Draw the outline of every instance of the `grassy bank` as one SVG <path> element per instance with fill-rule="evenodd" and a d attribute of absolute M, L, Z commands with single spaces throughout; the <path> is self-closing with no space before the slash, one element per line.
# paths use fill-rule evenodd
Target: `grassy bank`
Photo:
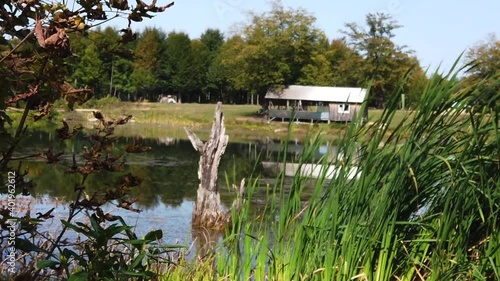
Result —
<path fill-rule="evenodd" d="M 91 111 L 100 110 L 106 117 L 116 118 L 126 115 L 133 115 L 132 123 L 128 128 L 116 131 L 118 135 L 128 136 L 141 135 L 154 138 L 163 137 L 166 130 L 175 132 L 180 131 L 179 138 L 185 138 L 182 128 L 187 127 L 193 128 L 198 133 L 202 135 L 208 135 L 212 123 L 215 104 L 179 104 L 122 102 L 112 97 L 108 97 L 98 100 L 92 100 L 72 111 L 68 110 L 63 102 L 57 102 L 49 117 L 37 122 L 30 122 L 30 128 L 55 128 L 62 119 L 76 123 L 87 123 L 89 127 L 96 121 Z M 294 138 L 303 139 L 308 135 L 312 135 L 316 133 L 321 132 L 329 138 L 336 138 L 342 131 L 347 129 L 349 123 L 316 123 L 312 124 L 306 123 L 293 123 L 290 127 L 286 122 L 284 123 L 278 121 L 268 122 L 264 120 L 263 116 L 257 113 L 261 106 L 257 105 L 223 105 L 226 127 L 233 139 L 258 139 L 263 137 L 280 138 L 286 137 L 290 130 Z M 388 129 L 392 130 L 403 120 L 410 116 L 412 112 L 397 110 L 393 119 L 388 125 Z M 9 108 L 8 113 L 14 121 L 14 128 L 23 113 L 20 109 Z M 371 109 L 369 113 L 369 122 L 375 122 L 381 119 L 383 110 Z"/>
<path fill-rule="evenodd" d="M 192 127 L 202 132 L 210 130 L 215 104 L 170 104 L 121 102 L 111 98 L 106 98 L 99 101 L 91 103 L 85 108 L 80 108 L 73 111 L 63 111 L 60 107 L 60 114 L 67 120 L 78 122 L 86 122 L 93 119 L 92 110 L 100 110 L 106 115 L 115 118 L 125 114 L 134 116 L 133 120 L 134 124 L 168 126 L 172 128 Z M 261 106 L 257 105 L 223 105 L 226 128 L 234 135 L 242 137 L 246 136 L 250 138 L 266 136 L 283 138 L 291 131 L 293 136 L 302 139 L 307 135 L 322 132 L 327 135 L 336 136 L 348 127 L 346 123 L 316 123 L 312 124 L 306 123 L 293 123 L 292 126 L 278 121 L 268 122 L 264 120 L 262 115 L 257 113 Z M 411 111 L 396 111 L 394 120 L 387 126 L 391 131 L 400 121 L 411 115 Z M 383 110 L 369 110 L 369 121 L 374 122 L 380 119 Z"/>
<path fill-rule="evenodd" d="M 164 124 L 184 126 L 210 126 L 213 118 L 214 104 L 180 104 L 146 103 L 123 102 L 110 98 L 105 98 L 100 101 L 90 104 L 84 108 L 78 109 L 74 112 L 76 115 L 67 112 L 66 116 L 83 119 L 91 118 L 90 111 L 97 109 L 112 115 L 131 114 L 134 116 L 134 120 L 139 123 L 147 123 Z M 259 124 L 259 130 L 264 125 L 269 124 L 263 120 L 263 116 L 257 113 L 261 107 L 258 105 L 233 105 L 223 104 L 226 125 L 230 127 L 234 125 L 250 127 L 255 127 Z M 411 112 L 397 110 L 395 118 L 389 128 L 391 128 L 405 117 Z M 375 121 L 380 119 L 383 110 L 373 109 L 369 111 L 369 117 L 370 121 Z M 346 125 L 341 123 L 334 123 L 328 126 L 324 123 L 314 123 L 318 126 L 329 127 L 337 127 L 334 125 Z M 284 127 L 289 126 L 278 121 L 268 123 L 272 126 L 281 125 Z"/>

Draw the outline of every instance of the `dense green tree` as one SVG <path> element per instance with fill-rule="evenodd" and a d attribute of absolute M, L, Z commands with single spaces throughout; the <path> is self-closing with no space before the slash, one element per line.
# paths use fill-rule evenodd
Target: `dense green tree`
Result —
<path fill-rule="evenodd" d="M 425 72 L 420 66 L 420 64 L 417 58 L 413 56 L 409 58 L 405 58 L 405 63 L 408 65 L 409 71 L 406 73 L 407 77 L 406 83 L 399 85 L 403 87 L 405 98 L 405 107 L 407 108 L 417 106 L 422 94 L 425 90 L 426 84 L 430 81 Z"/>
<path fill-rule="evenodd" d="M 191 41 L 192 60 L 191 67 L 191 74 L 189 79 L 192 80 L 191 89 L 193 100 L 197 97 L 199 102 L 207 100 L 207 96 L 204 94 L 206 89 L 207 77 L 208 69 L 211 62 L 211 56 L 210 52 L 208 48 L 201 40 L 196 39 Z"/>
<path fill-rule="evenodd" d="M 72 43 L 71 48 L 72 56 L 67 58 L 66 67 L 68 71 L 68 77 L 66 77 L 67 82 L 73 83 L 73 86 L 78 87 L 79 79 L 78 75 L 76 74 L 76 70 L 79 66 L 82 58 L 85 54 L 86 49 L 92 44 L 94 44 L 88 37 L 83 34 L 79 32 L 75 32 L 68 35 Z"/>
<path fill-rule="evenodd" d="M 387 96 L 397 88 L 407 71 L 415 67 L 419 68 L 418 61 L 410 56 L 412 52 L 408 50 L 406 46 L 397 45 L 393 40 L 395 36 L 395 30 L 401 27 L 391 16 L 382 13 L 368 14 L 366 18 L 367 29 L 355 23 L 350 23 L 346 24 L 346 30 L 342 31 L 348 36 L 349 43 L 353 48 L 363 59 L 363 63 L 359 65 L 358 71 L 362 72 L 361 82 L 371 86 L 370 90 L 369 105 L 379 108 L 384 106 Z"/>
<path fill-rule="evenodd" d="M 193 55 L 192 57 L 192 50 L 191 41 L 188 35 L 182 32 L 170 32 L 166 39 L 166 50 L 165 54 L 167 59 L 166 67 L 166 71 L 168 79 L 168 87 L 171 92 L 176 94 L 181 101 L 197 101 L 197 98 L 193 98 L 190 94 L 195 83 L 191 76 Z"/>
<path fill-rule="evenodd" d="M 333 76 L 331 84 L 332 86 L 345 87 L 361 87 L 362 74 L 358 71 L 363 62 L 362 57 L 347 45 L 345 41 L 341 39 L 336 39 L 331 42 L 325 55 L 330 64 L 330 70 Z"/>
<path fill-rule="evenodd" d="M 126 47 L 120 43 L 120 36 L 117 30 L 111 27 L 107 27 L 104 29 L 99 29 L 89 34 L 89 40 L 96 46 L 99 51 L 99 57 L 102 62 L 101 68 L 99 85 L 100 85 L 99 89 L 96 93 L 96 97 L 100 98 L 113 93 L 113 77 L 115 73 L 114 68 L 114 60 L 121 55 Z"/>
<path fill-rule="evenodd" d="M 85 36 L 81 33 L 74 33 L 70 34 L 70 38 L 73 43 L 71 47 L 74 56 L 69 57 L 67 65 L 69 76 L 67 80 L 77 86 L 83 86 L 87 78 L 84 76 L 93 75 L 97 76 L 97 81 L 93 82 L 94 95 L 98 98 L 104 97 L 109 94 L 116 95 L 121 94 L 127 97 L 130 93 L 135 91 L 130 77 L 132 69 L 130 65 L 133 59 L 132 55 L 133 43 L 121 43 L 119 34 L 117 30 L 110 27 L 103 29 L 97 29 L 89 32 L 88 36 Z M 99 64 L 99 69 L 91 71 L 85 70 L 81 67 L 84 58 L 89 56 L 85 51 L 92 46 L 97 53 Z"/>
<path fill-rule="evenodd" d="M 155 28 L 146 28 L 141 34 L 134 52 L 133 73 L 132 71 L 131 78 L 139 99 L 140 98 L 156 101 L 160 97 L 164 83 L 159 79 L 162 69 L 162 63 L 161 59 L 164 54 L 163 46 L 164 34 L 159 30 Z"/>
<path fill-rule="evenodd" d="M 500 41 L 495 34 L 490 34 L 486 41 L 478 44 L 474 47 L 468 50 L 466 54 L 466 62 L 471 66 L 466 73 L 465 82 L 465 86 L 474 85 L 474 88 L 469 90 L 483 93 L 478 97 L 479 105 L 487 105 L 490 107 L 500 106 L 500 101 L 492 99 L 496 93 L 500 92 Z"/>
<path fill-rule="evenodd" d="M 130 95 L 135 92 L 136 88 L 134 84 L 132 76 L 133 70 L 133 61 L 119 57 L 117 57 L 114 62 L 113 67 L 113 95 L 119 97 L 123 100 L 130 100 Z"/>
<path fill-rule="evenodd" d="M 99 53 L 97 48 L 95 44 L 89 44 L 85 50 L 80 62 L 77 66 L 75 71 L 74 76 L 79 78 L 78 84 L 83 85 L 87 85 L 92 87 L 94 91 L 99 91 L 98 85 L 99 77 L 100 79 L 102 61 L 99 57 Z"/>
<path fill-rule="evenodd" d="M 315 56 L 327 47 L 327 42 L 325 34 L 314 26 L 316 19 L 306 11 L 302 9 L 287 9 L 278 1 L 274 1 L 271 11 L 260 14 L 250 14 L 250 21 L 239 32 L 239 36 L 244 39 L 244 44 L 233 44 L 233 51 L 229 47 L 224 50 L 230 54 L 237 54 L 230 59 L 223 59 L 224 66 L 228 68 L 240 68 L 242 73 L 232 76 L 235 88 L 249 91 L 253 94 L 265 93 L 270 86 L 277 85 L 287 85 L 297 83 L 303 74 L 304 67 L 308 65 L 314 66 L 317 62 Z"/>
<path fill-rule="evenodd" d="M 211 62 L 208 68 L 206 76 L 206 80 L 205 91 L 207 96 L 207 100 L 212 101 L 223 101 L 225 104 L 228 100 L 229 90 L 231 84 L 229 78 L 228 71 L 222 63 L 223 52 L 218 52 Z"/>
<path fill-rule="evenodd" d="M 500 72 L 500 39 L 497 38 L 495 34 L 490 34 L 486 40 L 478 44 L 474 47 L 468 50 L 466 54 L 466 61 L 474 66 L 467 73 L 472 76 L 479 79 L 483 79 L 495 76 Z"/>
<path fill-rule="evenodd" d="M 222 32 L 218 29 L 214 29 L 208 28 L 200 37 L 201 42 L 203 42 L 207 48 L 212 54 L 216 54 L 220 47 L 223 45 L 224 41 L 224 36 Z"/>
<path fill-rule="evenodd" d="M 209 81 L 221 89 L 225 84 L 224 90 L 221 91 L 221 98 L 226 102 L 233 103 L 243 99 L 244 102 L 247 102 L 246 86 L 244 82 L 247 76 L 249 75 L 241 64 L 244 62 L 242 49 L 246 47 L 246 44 L 243 38 L 239 35 L 234 35 L 226 41 L 224 45 L 220 49 L 219 53 L 213 64 L 209 69 Z"/>
<path fill-rule="evenodd" d="M 331 70 L 332 68 L 330 63 L 328 59 L 322 54 L 314 54 L 311 62 L 303 67 L 301 71 L 302 73 L 301 77 L 297 80 L 298 84 L 307 85 L 331 86 L 334 79 L 334 74 Z"/>
<path fill-rule="evenodd" d="M 223 99 L 220 94 L 225 86 L 224 80 L 226 81 L 222 76 L 220 60 L 218 58 L 220 51 L 221 46 L 224 44 L 224 35 L 220 30 L 216 29 L 212 29 L 208 28 L 200 37 L 200 41 L 207 47 L 209 56 L 205 58 L 207 60 L 206 64 L 205 83 L 202 88 L 203 93 L 206 101 L 215 101 Z"/>
<path fill-rule="evenodd" d="M 420 90 L 415 90 L 418 81 L 425 80 L 425 76 L 417 60 L 406 47 L 394 44 L 395 31 L 400 27 L 391 17 L 384 14 L 367 14 L 365 26 L 348 22 L 344 31 L 347 37 L 333 40 L 329 43 L 324 33 L 315 26 L 315 18 L 305 10 L 287 8 L 279 0 L 272 2 L 270 11 L 262 13 L 250 13 L 248 20 L 227 42 L 219 29 L 208 29 L 197 39 L 191 40 L 187 34 L 176 32 L 167 33 L 155 28 L 146 28 L 133 42 L 128 40 L 136 36 L 125 29 L 121 31 L 110 27 L 89 31 L 87 36 L 80 32 L 69 33 L 73 55 L 67 59 L 68 81 L 76 87 L 91 83 L 97 98 L 110 94 L 126 99 L 144 98 L 153 101 L 166 94 L 178 95 L 184 102 L 212 102 L 218 100 L 229 102 L 253 102 L 258 94 L 261 98 L 270 86 L 296 84 L 347 87 L 371 87 L 370 106 L 382 107 L 387 96 L 394 90 L 408 70 L 412 70 L 406 86 L 407 102 L 411 103 L 418 100 Z M 479 77 L 476 73 L 485 71 L 469 72 L 469 77 Z M 128 36 L 120 37 L 120 32 L 124 32 Z M 477 48 L 476 57 L 482 51 Z M 471 50 L 469 61 L 474 57 Z"/>

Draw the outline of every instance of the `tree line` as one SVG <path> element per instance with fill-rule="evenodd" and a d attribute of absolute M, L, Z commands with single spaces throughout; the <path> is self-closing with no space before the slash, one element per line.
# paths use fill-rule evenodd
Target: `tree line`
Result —
<path fill-rule="evenodd" d="M 388 15 L 379 13 L 366 15 L 365 24 L 347 23 L 341 29 L 343 36 L 330 40 L 315 24 L 316 18 L 303 9 L 285 8 L 279 1 L 272 3 L 271 9 L 263 13 L 250 13 L 246 23 L 229 36 L 217 29 L 208 29 L 198 38 L 190 38 L 187 33 L 174 31 L 168 32 L 158 28 L 146 28 L 142 32 L 134 34 L 111 27 L 84 32 L 69 33 L 72 55 L 65 63 L 66 79 L 74 87 L 89 87 L 97 99 L 109 95 L 128 101 L 148 100 L 157 102 L 162 96 L 175 95 L 180 101 L 204 103 L 220 101 L 227 103 L 260 103 L 269 87 L 292 85 L 309 85 L 370 88 L 369 106 L 382 108 L 388 96 L 398 87 L 405 87 L 406 104 L 411 105 L 417 101 L 424 85 L 428 78 L 413 51 L 407 46 L 395 44 L 395 31 L 402 27 Z M 479 56 L 490 58 L 485 52 L 498 51 L 498 40 L 494 38 L 487 44 L 470 51 L 466 56 L 469 61 L 477 60 Z M 498 66 L 476 68 L 467 77 L 483 77 L 485 72 L 498 73 Z"/>
<path fill-rule="evenodd" d="M 391 17 L 384 14 L 369 14 L 366 18 L 366 26 L 350 23 L 346 24 L 343 31 L 346 37 L 329 40 L 323 31 L 315 26 L 316 19 L 305 10 L 286 8 L 279 2 L 274 2 L 270 11 L 259 14 L 250 14 L 247 23 L 228 38 L 219 29 L 208 29 L 198 38 L 190 38 L 187 33 L 174 31 L 167 33 L 159 28 L 145 28 L 132 42 L 123 42 L 117 29 L 110 27 L 89 32 L 88 37 L 81 33 L 71 34 L 72 49 L 75 55 L 68 65 L 70 82 L 76 87 L 87 85 L 93 89 L 97 98 L 112 95 L 124 100 L 142 100 L 158 101 L 162 96 L 175 95 L 183 102 L 193 102 L 258 103 L 270 87 L 291 84 L 349 87 L 371 87 L 372 94 L 371 106 L 383 107 L 384 97 L 395 88 L 404 75 L 409 73 L 408 96 L 410 101 L 416 98 L 415 86 L 419 80 L 426 78 L 418 60 L 407 47 L 397 45 L 393 40 L 395 30 L 400 27 Z"/>

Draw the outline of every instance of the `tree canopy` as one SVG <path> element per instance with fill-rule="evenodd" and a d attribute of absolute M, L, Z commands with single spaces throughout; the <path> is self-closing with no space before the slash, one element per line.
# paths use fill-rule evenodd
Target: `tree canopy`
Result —
<path fill-rule="evenodd" d="M 500 101 L 494 99 L 495 93 L 500 92 L 500 41 L 495 34 L 490 34 L 487 39 L 468 50 L 465 57 L 466 61 L 470 67 L 466 73 L 465 80 L 465 84 L 474 86 L 471 90 L 482 94 L 478 97 L 478 101 L 483 105 L 487 105 L 491 107 L 496 107 L 500 106 Z"/>
<path fill-rule="evenodd" d="M 412 56 L 413 52 L 403 45 L 397 45 L 394 41 L 395 31 L 402 27 L 391 16 L 382 13 L 368 14 L 365 19 L 366 27 L 361 26 L 356 23 L 346 23 L 344 32 L 347 36 L 347 40 L 354 51 L 364 59 L 356 66 L 360 74 L 358 84 L 370 84 L 370 96 L 369 105 L 379 108 L 383 107 L 387 96 L 395 90 L 399 83 L 408 71 L 412 69 L 416 76 L 421 76 L 422 71 L 417 58 Z"/>
<path fill-rule="evenodd" d="M 85 21 L 84 33 L 74 23 L 82 23 L 76 15 L 63 13 L 65 20 L 71 20 L 73 32 L 66 32 L 70 42 L 69 50 L 54 50 L 45 70 L 57 74 L 57 81 L 65 81 L 59 92 L 82 90 L 78 96 L 67 98 L 71 103 L 83 102 L 82 98 L 89 98 L 91 92 L 97 99 L 111 94 L 123 100 L 137 101 L 143 98 L 154 102 L 167 95 L 175 95 L 183 102 L 206 102 L 247 103 L 254 102 L 271 87 L 297 84 L 308 85 L 370 88 L 369 106 L 380 108 L 384 106 L 388 96 L 396 90 L 402 79 L 407 79 L 403 86 L 408 106 L 419 100 L 421 89 L 416 86 L 427 77 L 418 59 L 409 47 L 397 43 L 397 32 L 402 26 L 389 15 L 379 13 L 367 15 L 363 23 L 347 23 L 340 28 L 344 38 L 328 38 L 316 24 L 316 18 L 304 9 L 289 8 L 279 1 L 273 1 L 268 11 L 260 13 L 249 13 L 247 18 L 233 33 L 225 34 L 218 29 L 208 28 L 197 38 L 191 38 L 187 33 L 148 28 L 134 34 L 130 28 L 116 29 L 111 27 L 90 29 L 89 20 L 100 15 L 98 6 L 86 10 L 91 16 L 82 17 Z M 36 38 L 32 37 L 8 57 L 14 61 L 0 66 L 2 73 L 2 82 L 17 86 L 22 78 L 24 86 L 10 91 L 6 96 L 29 91 L 30 80 L 18 71 L 14 73 L 9 65 L 22 65 L 38 49 L 43 49 L 42 54 L 52 54 L 45 48 L 41 48 Z M 496 58 L 498 50 L 498 40 L 494 38 L 467 53 L 467 62 L 487 59 L 489 63 L 482 63 L 466 74 L 469 79 L 483 79 L 494 74 L 499 67 Z M 43 11 L 49 14 L 44 20 L 44 28 L 53 28 L 54 14 L 62 9 L 55 4 Z M 0 44 L 1 50 L 10 52 L 23 37 L 17 37 L 7 40 L 6 36 Z M 42 57 L 36 57 L 29 70 L 36 72 L 42 64 Z M 54 56 L 54 51 L 60 54 L 67 53 L 63 64 L 51 67 L 60 56 Z M 131 23 L 143 12 L 129 8 Z M 28 27 L 24 32 L 11 32 L 20 36 L 31 32 Z M 62 96 L 56 93 L 51 100 Z"/>
<path fill-rule="evenodd" d="M 288 85 L 304 81 L 311 82 L 323 75 L 317 72 L 316 68 L 325 66 L 326 60 L 320 53 L 327 44 L 327 39 L 324 33 L 315 26 L 316 19 L 306 11 L 302 9 L 287 9 L 279 2 L 273 2 L 271 11 L 260 14 L 251 13 L 247 23 L 237 33 L 232 42 L 239 40 L 239 44 L 231 44 L 223 50 L 222 57 L 227 57 L 223 60 L 223 66 L 227 68 L 238 68 L 229 79 L 234 82 L 235 88 L 247 90 L 254 94 L 261 94 L 266 92 L 268 88 L 277 85 Z"/>

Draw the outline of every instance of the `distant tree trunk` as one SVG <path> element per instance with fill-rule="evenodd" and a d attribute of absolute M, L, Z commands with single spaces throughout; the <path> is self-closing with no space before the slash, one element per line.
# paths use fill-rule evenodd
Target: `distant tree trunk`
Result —
<path fill-rule="evenodd" d="M 228 143 L 228 135 L 225 134 L 224 119 L 222 111 L 222 103 L 218 102 L 216 108 L 214 122 L 212 127 L 210 139 L 204 144 L 191 130 L 184 128 L 194 148 L 200 153 L 200 157 L 198 175 L 200 182 L 197 193 L 197 199 L 193 213 L 192 221 L 193 227 L 203 227 L 211 229 L 221 229 L 225 227 L 229 219 L 228 215 L 222 210 L 219 191 L 218 193 L 217 180 L 219 163 Z"/>

